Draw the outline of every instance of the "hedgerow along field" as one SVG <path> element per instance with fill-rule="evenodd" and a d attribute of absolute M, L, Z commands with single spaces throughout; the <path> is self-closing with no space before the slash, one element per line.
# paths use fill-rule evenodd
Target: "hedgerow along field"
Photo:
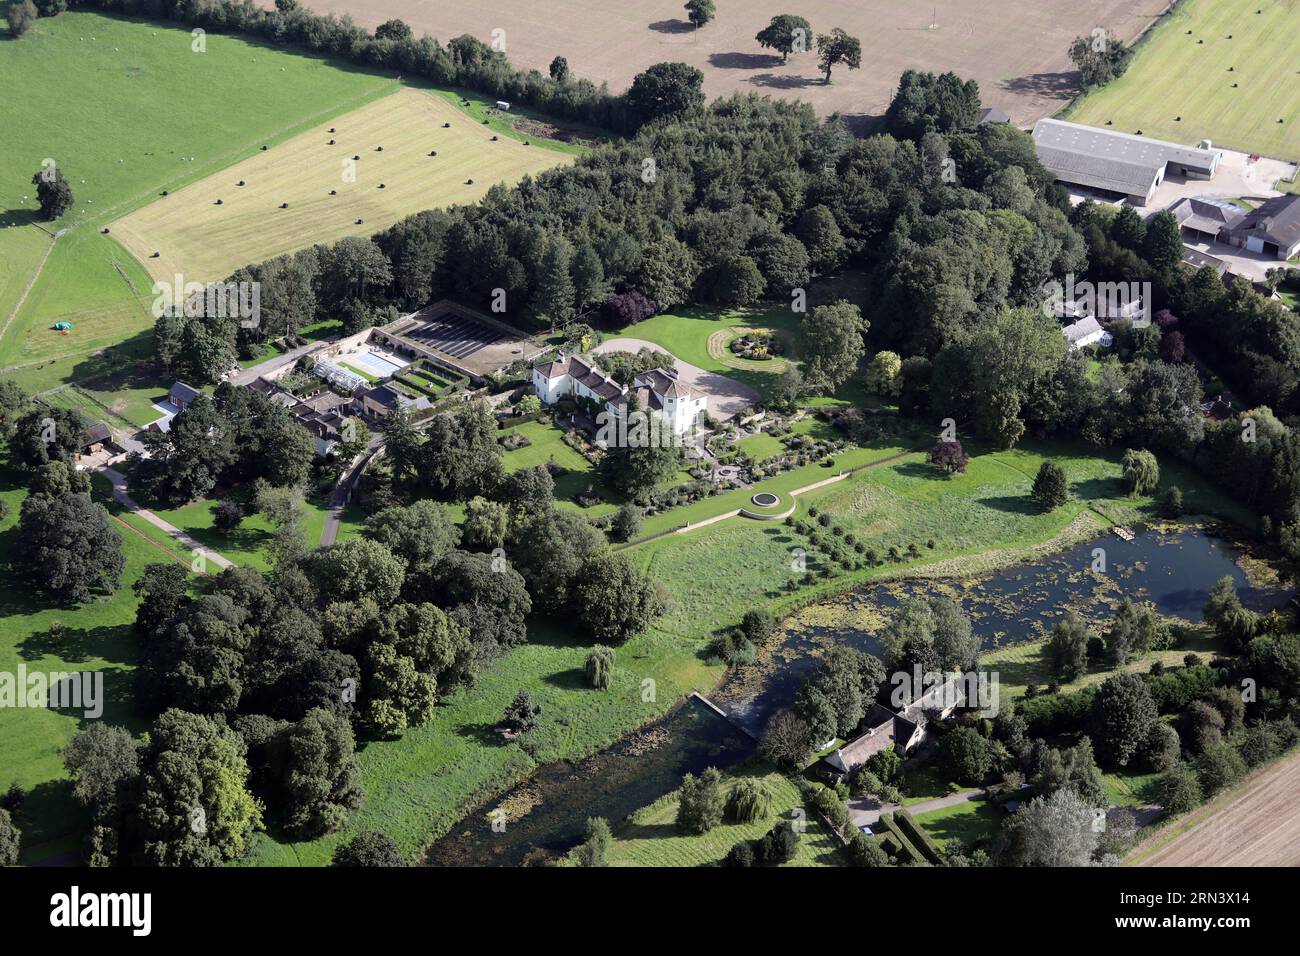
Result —
<path fill-rule="evenodd" d="M 545 5 L 521 0 L 444 0 L 434 5 L 415 0 L 313 0 L 307 5 L 320 13 L 348 14 L 369 29 L 395 16 L 443 41 L 467 32 L 485 42 L 500 41 L 514 64 L 546 73 L 553 56 L 565 55 L 574 75 L 607 84 L 614 93 L 627 89 L 634 76 L 656 62 L 681 60 L 703 71 L 706 98 L 749 92 L 809 102 L 824 116 L 837 111 L 851 118 L 883 115 L 902 71 L 909 68 L 958 74 L 978 81 L 986 103 L 1003 108 L 1018 122 L 1029 123 L 1060 108 L 1076 90 L 1068 45 L 1101 23 L 1127 41 L 1136 35 L 1165 5 L 1134 0 L 1004 0 L 995 4 L 950 0 L 910 3 L 846 3 L 841 0 L 802 0 L 798 4 L 718 2 L 716 20 L 697 30 L 688 22 L 681 0 L 550 0 Z M 853 72 L 839 65 L 826 86 L 813 51 L 782 62 L 780 55 L 757 45 L 754 35 L 783 11 L 805 16 L 816 35 L 840 26 L 862 41 L 862 68 Z"/>
<path fill-rule="evenodd" d="M 1185 0 L 1152 33 L 1140 47 L 1125 75 L 1083 99 L 1068 119 L 1100 128 L 1110 122 L 1116 130 L 1193 144 L 1206 137 L 1219 146 L 1286 159 L 1300 159 L 1300 6 L 1293 0 Z"/>
<path fill-rule="evenodd" d="M 397 89 L 396 80 L 349 65 L 285 52 L 231 37 L 208 34 L 204 52 L 195 52 L 190 31 L 171 25 L 72 12 L 38 20 L 22 40 L 4 39 L 0 59 L 0 85 L 5 91 L 4 149 L 0 157 L 0 369 L 26 389 L 36 391 L 73 381 L 87 383 L 141 426 L 158 415 L 149 408 L 158 383 L 144 380 L 152 354 L 151 280 L 142 266 L 111 237 L 98 232 L 107 222 L 153 200 L 164 189 L 175 190 L 326 120 Z M 58 223 L 37 223 L 33 176 L 46 158 L 55 159 L 74 191 L 74 208 Z M 72 332 L 62 336 L 51 328 L 59 319 L 73 322 Z M 30 283 L 31 289 L 20 309 L 14 310 Z"/>
<path fill-rule="evenodd" d="M 170 282 L 176 274 L 199 283 L 223 279 L 239 267 L 320 243 L 329 244 L 349 235 L 369 236 L 414 213 L 429 208 L 477 202 L 495 183 L 509 185 L 566 161 L 568 154 L 547 147 L 542 141 L 516 139 L 475 123 L 447 96 L 408 87 L 353 111 L 319 123 L 308 131 L 156 201 L 110 224 L 111 232 L 157 281 Z"/>

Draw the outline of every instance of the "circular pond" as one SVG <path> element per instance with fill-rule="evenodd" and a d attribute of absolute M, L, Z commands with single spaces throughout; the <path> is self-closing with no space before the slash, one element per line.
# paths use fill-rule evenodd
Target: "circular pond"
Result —
<path fill-rule="evenodd" d="M 775 506 L 779 500 L 776 494 L 765 492 L 761 492 L 752 496 L 751 500 L 753 504 L 760 507 L 769 508 Z"/>

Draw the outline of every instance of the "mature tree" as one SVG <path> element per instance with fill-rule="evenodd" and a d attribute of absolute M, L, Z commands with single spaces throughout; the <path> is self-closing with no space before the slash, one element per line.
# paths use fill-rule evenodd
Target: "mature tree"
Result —
<path fill-rule="evenodd" d="M 390 506 L 370 516 L 366 522 L 367 534 L 407 563 L 408 568 L 414 569 L 431 567 L 455 549 L 459 543 L 460 533 L 447 506 L 427 499 L 421 499 L 408 506 Z"/>
<path fill-rule="evenodd" d="M 1127 449 L 1121 461 L 1121 467 L 1124 481 L 1127 486 L 1130 497 L 1146 496 L 1154 493 L 1159 483 L 1159 466 L 1154 454 L 1144 449 Z"/>
<path fill-rule="evenodd" d="M 500 548 L 504 542 L 509 525 L 510 511 L 507 506 L 499 502 L 476 496 L 467 503 L 462 529 L 462 542 L 467 549 L 489 551 Z"/>
<path fill-rule="evenodd" d="M 1182 263 L 1184 251 L 1180 225 L 1173 213 L 1166 209 L 1156 213 L 1148 219 L 1145 225 L 1145 233 L 1143 250 L 1145 259 L 1160 272 L 1167 274 Z"/>
<path fill-rule="evenodd" d="M 1248 768 L 1234 745 L 1229 742 L 1223 742 L 1210 748 L 1196 759 L 1194 765 L 1198 780 L 1205 797 L 1209 798 L 1239 782 L 1246 774 Z"/>
<path fill-rule="evenodd" d="M 496 490 L 502 475 L 502 448 L 497 439 L 498 429 L 493 410 L 481 397 L 469 403 L 455 414 L 438 415 L 432 421 L 426 433 L 427 439 L 420 447 L 419 466 L 419 480 L 442 500 L 465 501 L 476 495 L 489 495 Z"/>
<path fill-rule="evenodd" d="M 131 734 L 123 728 L 106 724 L 100 721 L 91 721 L 75 734 L 63 751 L 64 765 L 73 781 L 73 795 L 86 807 L 104 807 L 118 803 L 124 785 L 134 780 L 139 770 L 139 750 Z"/>
<path fill-rule="evenodd" d="M 606 309 L 611 325 L 615 328 L 620 328 L 637 323 L 654 314 L 658 309 L 657 304 L 642 293 L 636 290 L 629 291 L 612 296 L 606 304 Z"/>
<path fill-rule="evenodd" d="M 828 274 L 836 272 L 843 262 L 846 252 L 846 241 L 832 211 L 826 205 L 813 205 L 802 213 L 795 227 L 795 233 L 806 249 L 809 256 L 811 269 L 818 274 Z"/>
<path fill-rule="evenodd" d="M 1114 766 L 1127 766 L 1132 757 L 1137 754 L 1149 735 L 1151 725 L 1157 718 L 1157 709 L 1147 684 L 1139 675 L 1127 673 L 1113 675 L 1103 682 L 1092 701 L 1090 719 L 1090 733 L 1104 761 Z"/>
<path fill-rule="evenodd" d="M 691 299 L 694 285 L 700 274 L 700 264 L 694 251 L 685 243 L 670 235 L 648 243 L 643 249 L 636 271 L 635 282 L 649 301 L 653 302 L 656 310 L 666 310 Z"/>
<path fill-rule="evenodd" d="M 585 562 L 574 586 L 573 595 L 577 620 L 593 637 L 604 643 L 618 645 L 643 632 L 665 608 L 659 585 L 620 553 L 594 555 Z"/>
<path fill-rule="evenodd" d="M 715 272 L 716 276 L 713 287 L 713 300 L 718 304 L 735 308 L 742 308 L 752 304 L 762 297 L 767 286 L 768 281 L 753 258 L 747 255 L 731 255 L 717 265 Z"/>
<path fill-rule="evenodd" d="M 769 721 L 762 738 L 761 748 L 764 755 L 779 767 L 789 770 L 801 767 L 815 745 L 812 739 L 813 730 L 805 719 L 792 711 L 781 711 Z"/>
<path fill-rule="evenodd" d="M 817 36 L 817 47 L 819 67 L 824 71 L 824 82 L 829 84 L 833 67 L 842 63 L 850 69 L 858 69 L 861 64 L 861 45 L 859 39 L 850 35 L 841 28 L 836 27 L 828 34 L 822 34 Z"/>
<path fill-rule="evenodd" d="M 74 200 L 71 188 L 60 168 L 53 164 L 48 164 L 33 176 L 32 183 L 36 186 L 37 196 L 42 218 L 48 221 L 56 220 L 65 214 L 72 206 Z"/>
<path fill-rule="evenodd" d="M 784 820 L 775 825 L 758 843 L 754 853 L 755 864 L 775 866 L 788 862 L 793 859 L 799 845 L 799 837 L 790 821 Z"/>
<path fill-rule="evenodd" d="M 1119 38 L 1107 31 L 1099 29 L 1087 37 L 1077 37 L 1070 46 L 1069 56 L 1079 70 L 1084 89 L 1089 89 L 1106 84 L 1124 73 L 1132 57 L 1132 51 Z"/>
<path fill-rule="evenodd" d="M 574 858 L 578 866 L 587 867 L 600 867 L 606 865 L 605 854 L 612 838 L 608 822 L 602 817 L 592 817 L 587 820 L 582 843 L 574 851 Z"/>
<path fill-rule="evenodd" d="M 630 498 L 641 498 L 675 475 L 681 462 L 681 448 L 667 440 L 671 433 L 671 428 L 658 412 L 641 410 L 634 396 L 628 402 L 625 415 L 626 435 L 616 436 L 624 440 L 611 442 L 610 447 L 600 462 L 601 475 L 612 486 Z"/>
<path fill-rule="evenodd" d="M 278 767 L 279 779 L 277 810 L 283 817 L 286 831 L 297 838 L 311 838 L 335 831 L 345 825 L 352 811 L 360 806 L 364 795 L 360 780 L 360 770 L 355 755 L 355 740 L 351 726 L 347 719 L 320 708 L 310 711 L 284 734 L 282 745 L 283 759 Z"/>
<path fill-rule="evenodd" d="M 599 644 L 594 646 L 589 650 L 584 663 L 584 674 L 587 684 L 594 689 L 605 690 L 609 689 L 612 684 L 615 661 L 615 653 L 613 649 Z"/>
<path fill-rule="evenodd" d="M 571 321 L 575 314 L 575 288 L 571 273 L 574 251 L 572 244 L 562 236 L 554 236 L 547 240 L 542 256 L 532 303 L 532 307 L 541 321 L 548 323 L 553 331 L 557 325 L 563 325 Z"/>
<path fill-rule="evenodd" d="M 897 398 L 901 392 L 902 384 L 902 361 L 896 352 L 882 350 L 874 356 L 868 366 L 866 374 L 866 383 L 868 390 L 874 394 L 887 398 Z"/>
<path fill-rule="evenodd" d="M 520 689 L 505 710 L 503 721 L 506 728 L 516 734 L 523 734 L 535 730 L 539 725 L 539 721 L 542 707 L 534 702 L 530 693 L 526 690 Z"/>
<path fill-rule="evenodd" d="M 17 0 L 11 2 L 7 11 L 7 20 L 10 33 L 16 38 L 20 38 L 26 34 L 38 17 L 38 12 L 31 0 Z"/>
<path fill-rule="evenodd" d="M 274 564 L 279 567 L 300 558 L 312 543 L 308 541 L 306 527 L 307 512 L 303 488 L 297 485 L 278 487 L 259 480 L 255 490 L 254 504 L 257 510 L 264 515 L 273 528 L 272 541 L 268 550 Z"/>
<path fill-rule="evenodd" d="M 1045 797 L 1036 798 L 1003 824 L 1003 836 L 1007 846 L 1005 863 L 1020 866 L 1076 867 L 1090 865 L 1101 835 L 1093 826 L 1097 810 L 1072 790 L 1064 789 Z"/>
<path fill-rule="evenodd" d="M 13 822 L 10 812 L 6 809 L 0 809 L 0 867 L 16 866 L 18 862 L 21 846 L 21 831 Z"/>
<path fill-rule="evenodd" d="M 631 85 L 624 95 L 628 110 L 643 123 L 667 116 L 683 113 L 700 108 L 704 104 L 703 73 L 696 68 L 680 62 L 665 62 L 653 65 L 635 76 Z"/>
<path fill-rule="evenodd" d="M 1158 619 L 1152 609 L 1145 605 L 1137 605 L 1125 598 L 1118 607 L 1104 635 L 1109 663 L 1115 667 L 1122 667 L 1132 659 L 1140 659 L 1159 644 L 1161 637 L 1161 627 Z"/>
<path fill-rule="evenodd" d="M 550 63 L 548 71 L 550 77 L 554 80 L 562 84 L 568 81 L 570 77 L 570 68 L 567 60 L 565 57 L 557 55 Z"/>
<path fill-rule="evenodd" d="M 1086 625 L 1078 615 L 1071 611 L 1066 614 L 1064 618 L 1054 624 L 1050 634 L 1046 650 L 1052 673 L 1060 682 L 1068 683 L 1080 677 L 1087 670 L 1087 645 L 1089 637 Z"/>
<path fill-rule="evenodd" d="M 611 520 L 610 533 L 614 540 L 626 542 L 632 539 L 637 533 L 640 528 L 644 514 L 643 510 L 635 504 L 628 502 L 621 506 Z"/>
<path fill-rule="evenodd" d="M 605 305 L 610 299 L 613 292 L 613 284 L 607 277 L 604 264 L 594 245 L 587 240 L 578 245 L 571 264 L 570 269 L 574 291 L 574 306 L 581 315 Z"/>
<path fill-rule="evenodd" d="M 697 29 L 705 25 L 715 17 L 716 11 L 713 0 L 687 0 L 684 8 L 688 14 L 688 19 Z"/>
<path fill-rule="evenodd" d="M 200 715 L 172 709 L 165 712 L 154 722 L 144 754 L 137 813 L 142 857 L 148 864 L 164 866 L 209 866 L 240 859 L 249 851 L 254 833 L 262 827 L 262 808 L 245 787 L 248 771 L 241 738 L 235 732 Z"/>
<path fill-rule="evenodd" d="M 928 462 L 947 474 L 964 473 L 970 458 L 964 451 L 960 442 L 956 439 L 942 439 L 926 453 Z"/>
<path fill-rule="evenodd" d="M 392 263 L 375 242 L 365 237 L 344 237 L 331 246 L 324 247 L 318 281 L 318 297 L 321 302 L 343 303 L 353 301 L 366 301 L 370 290 L 386 287 L 392 280 Z"/>
<path fill-rule="evenodd" d="M 142 576 L 132 584 L 133 593 L 141 599 L 136 611 L 135 630 L 138 637 L 144 642 L 149 642 L 170 622 L 189 599 L 189 587 L 190 577 L 188 568 L 173 561 L 146 564 Z"/>
<path fill-rule="evenodd" d="M 1052 462 L 1045 461 L 1041 465 L 1032 486 L 1031 497 L 1043 512 L 1050 512 L 1064 504 L 1068 498 L 1068 487 L 1065 473 L 1061 467 Z"/>
<path fill-rule="evenodd" d="M 972 786 L 980 785 L 992 769 L 992 754 L 988 741 L 971 727 L 960 727 L 942 736 L 940 743 L 939 757 L 949 774 L 963 783 Z"/>
<path fill-rule="evenodd" d="M 951 72 L 940 74 L 910 70 L 904 71 L 885 115 L 885 130 L 896 137 L 920 141 L 929 131 L 947 135 L 974 128 L 978 123 L 981 106 L 978 84 L 974 80 L 964 81 Z"/>
<path fill-rule="evenodd" d="M 697 778 L 689 773 L 684 777 L 678 795 L 677 829 L 686 834 L 697 835 L 707 833 L 723 821 L 725 805 L 721 787 L 721 773 L 716 767 L 708 767 Z"/>
<path fill-rule="evenodd" d="M 1142 762 L 1151 770 L 1159 773 L 1168 772 L 1176 766 L 1181 755 L 1181 745 L 1177 730 L 1162 721 L 1154 721 L 1143 745 L 1141 753 Z"/>
<path fill-rule="evenodd" d="M 354 538 L 316 551 L 305 560 L 321 594 L 327 595 L 331 601 L 352 601 L 369 596 L 383 607 L 395 603 L 402 587 L 407 563 L 378 541 L 367 538 Z"/>
<path fill-rule="evenodd" d="M 376 831 L 363 831 L 351 840 L 336 847 L 332 859 L 332 865 L 336 867 L 404 867 L 406 863 L 395 841 L 384 833 Z"/>
<path fill-rule="evenodd" d="M 42 407 L 27 411 L 15 420 L 9 449 L 14 466 L 35 471 L 50 461 L 71 462 L 79 447 L 87 423 L 77 410 L 58 407 Z"/>
<path fill-rule="evenodd" d="M 413 39 L 413 32 L 410 26 L 400 19 L 390 19 L 377 26 L 374 31 L 375 38 L 381 40 L 408 41 Z"/>
<path fill-rule="evenodd" d="M 111 523 L 107 511 L 85 494 L 69 492 L 56 497 L 42 494 L 29 495 L 22 505 L 14 554 L 23 556 L 14 569 L 37 589 L 66 602 L 84 603 L 90 601 L 95 593 L 112 593 L 120 584 L 125 562 L 121 536 Z"/>
<path fill-rule="evenodd" d="M 766 818 L 771 815 L 773 804 L 773 795 L 767 783 L 762 778 L 745 777 L 736 782 L 728 794 L 725 805 L 725 815 L 728 820 L 738 823 L 752 823 Z"/>
<path fill-rule="evenodd" d="M 236 458 L 234 439 L 213 402 L 207 396 L 200 396 L 173 418 L 167 432 L 145 431 L 140 439 L 145 448 L 145 455 L 133 453 L 130 457 L 133 490 L 139 490 L 145 497 L 166 503 L 182 503 L 205 497 Z"/>
<path fill-rule="evenodd" d="M 783 64 L 788 61 L 789 54 L 807 52 L 811 49 L 813 36 L 810 25 L 806 19 L 800 16 L 789 14 L 781 14 L 772 18 L 769 24 L 758 33 L 755 38 L 760 46 L 781 52 Z"/>
<path fill-rule="evenodd" d="M 1031 781 L 1041 795 L 1045 796 L 1063 789 L 1069 789 L 1094 806 L 1104 805 L 1107 800 L 1104 778 L 1096 763 L 1091 740 L 1084 735 L 1072 748 L 1060 749 L 1046 746 L 1044 741 L 1039 740 L 1030 748 L 1029 765 L 1037 769 Z"/>
<path fill-rule="evenodd" d="M 1192 767 L 1185 763 L 1179 763 L 1160 777 L 1156 784 L 1160 803 L 1169 814 L 1174 815 L 1188 812 L 1200 804 L 1204 798 L 1200 782 Z"/>
<path fill-rule="evenodd" d="M 801 323 L 801 344 L 800 351 L 805 363 L 805 378 L 810 387 L 826 393 L 833 392 L 854 374 L 864 353 L 863 337 L 870 326 L 857 306 L 842 299 L 832 304 L 816 307 Z"/>
<path fill-rule="evenodd" d="M 436 701 L 437 688 L 435 676 L 420 671 L 412 658 L 401 653 L 397 647 L 389 643 L 377 643 L 370 646 L 366 657 L 367 686 L 371 688 L 366 705 L 365 721 L 378 735 L 391 737 L 399 734 L 409 727 L 420 727 L 431 718 Z"/>

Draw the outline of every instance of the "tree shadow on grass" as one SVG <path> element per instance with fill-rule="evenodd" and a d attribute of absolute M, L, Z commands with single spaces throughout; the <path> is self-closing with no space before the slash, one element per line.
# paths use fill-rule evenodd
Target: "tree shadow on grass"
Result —
<path fill-rule="evenodd" d="M 665 34 L 680 34 L 693 32 L 695 29 L 694 25 L 687 20 L 679 19 L 666 19 L 649 23 L 648 28 L 653 31 Z"/>
<path fill-rule="evenodd" d="M 1001 82 L 1001 88 L 1012 93 L 1039 96 L 1068 98 L 1079 90 L 1081 82 L 1081 75 L 1078 70 L 1036 73 L 1008 79 Z"/>
<path fill-rule="evenodd" d="M 754 85 L 766 88 L 782 90 L 802 89 L 814 86 L 821 86 L 825 85 L 820 77 L 811 77 L 772 73 L 763 73 L 749 77 L 748 82 Z"/>
<path fill-rule="evenodd" d="M 1035 515 L 1041 513 L 1041 508 L 1028 495 L 1009 495 L 983 498 L 978 499 L 977 503 L 995 510 L 1011 514 Z"/>
<path fill-rule="evenodd" d="M 643 824 L 629 820 L 620 825 L 618 831 L 620 839 L 639 840 L 667 839 L 679 835 L 674 823 Z"/>
<path fill-rule="evenodd" d="M 35 660 L 48 656 L 56 657 L 68 664 L 77 664 L 93 659 L 101 659 L 115 663 L 134 664 L 138 656 L 130 624 L 86 628 L 68 628 L 59 638 L 52 638 L 47 630 L 35 631 L 16 645 L 23 660 Z"/>
<path fill-rule="evenodd" d="M 30 866 L 74 866 L 80 864 L 83 858 L 76 835 L 87 831 L 90 824 L 89 815 L 72 794 L 71 780 L 52 780 L 40 783 L 29 790 L 22 805 L 14 816 L 14 822 L 22 830 L 20 864 Z"/>
<path fill-rule="evenodd" d="M 1082 500 L 1094 500 L 1108 498 L 1121 497 L 1125 492 L 1123 481 L 1118 478 L 1101 478 L 1097 477 L 1075 482 L 1070 485 L 1070 491 L 1076 497 Z"/>
<path fill-rule="evenodd" d="M 41 221 L 39 214 L 33 210 L 21 208 L 13 208 L 0 211 L 0 228 L 17 227 L 36 224 Z M 8 38 L 8 34 L 0 34 L 0 37 Z"/>
<path fill-rule="evenodd" d="M 711 53 L 707 60 L 712 67 L 723 69 L 760 69 L 781 66 L 783 62 L 780 56 L 775 55 L 737 52 Z"/>
<path fill-rule="evenodd" d="M 456 735 L 468 739 L 484 747 L 507 746 L 513 742 L 496 730 L 498 724 L 494 722 L 480 723 L 467 722 L 456 725 Z"/>
<path fill-rule="evenodd" d="M 543 683 L 561 690 L 574 691 L 589 689 L 587 684 L 584 670 L 580 668 L 574 668 L 547 675 L 543 678 Z"/>

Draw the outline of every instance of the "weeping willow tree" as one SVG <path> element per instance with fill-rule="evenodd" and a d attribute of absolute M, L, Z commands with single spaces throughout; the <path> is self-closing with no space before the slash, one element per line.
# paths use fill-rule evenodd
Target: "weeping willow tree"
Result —
<path fill-rule="evenodd" d="M 764 781 L 750 778 L 743 778 L 733 787 L 727 799 L 726 810 L 727 817 L 734 822 L 748 823 L 767 818 L 771 812 L 773 797 L 770 789 Z"/>
<path fill-rule="evenodd" d="M 585 660 L 584 669 L 587 682 L 593 689 L 606 690 L 611 687 L 615 661 L 615 655 L 613 649 L 602 645 L 594 645 L 589 652 Z"/>

